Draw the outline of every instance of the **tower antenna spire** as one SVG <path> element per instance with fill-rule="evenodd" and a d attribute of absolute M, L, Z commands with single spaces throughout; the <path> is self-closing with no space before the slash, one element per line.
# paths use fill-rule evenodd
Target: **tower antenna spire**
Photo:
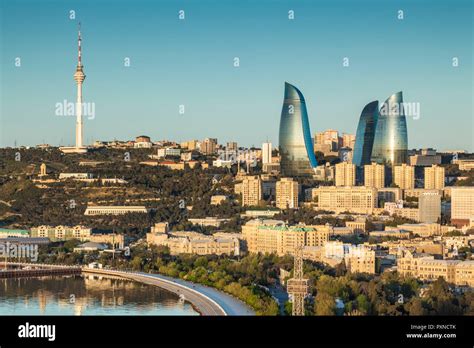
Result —
<path fill-rule="evenodd" d="M 82 42 L 81 35 L 81 22 L 79 22 L 78 25 L 78 67 L 81 66 L 82 66 L 81 51 L 81 40 Z"/>

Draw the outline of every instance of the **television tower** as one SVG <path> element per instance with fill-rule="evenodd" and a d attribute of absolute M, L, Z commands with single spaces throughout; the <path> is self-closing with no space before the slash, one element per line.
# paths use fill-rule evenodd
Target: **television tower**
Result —
<path fill-rule="evenodd" d="M 75 148 L 83 148 L 83 131 L 82 108 L 82 84 L 86 76 L 83 71 L 83 67 L 81 57 L 81 25 L 79 22 L 78 31 L 78 61 L 75 74 L 74 75 L 74 80 L 76 81 L 77 85 L 76 113 L 76 137 Z"/>
<path fill-rule="evenodd" d="M 293 300 L 292 309 L 292 316 L 304 316 L 305 314 L 304 301 L 305 297 L 308 292 L 308 279 L 303 279 L 303 263 L 302 246 L 295 247 L 294 258 L 294 273 L 293 278 L 287 280 L 287 289 L 288 293 L 292 295 Z"/>

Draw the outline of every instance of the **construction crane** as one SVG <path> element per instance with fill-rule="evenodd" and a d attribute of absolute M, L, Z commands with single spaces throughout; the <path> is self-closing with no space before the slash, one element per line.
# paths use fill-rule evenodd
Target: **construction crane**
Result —
<path fill-rule="evenodd" d="M 287 280 L 287 289 L 288 293 L 292 295 L 293 300 L 292 311 L 292 316 L 304 316 L 305 314 L 304 301 L 305 297 L 308 293 L 308 279 L 303 279 L 303 263 L 302 246 L 295 248 L 294 257 L 294 273 L 293 278 Z"/>

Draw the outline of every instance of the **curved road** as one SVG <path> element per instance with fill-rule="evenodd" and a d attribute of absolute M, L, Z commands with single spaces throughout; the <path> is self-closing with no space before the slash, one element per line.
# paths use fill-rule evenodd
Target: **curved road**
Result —
<path fill-rule="evenodd" d="M 96 274 L 120 276 L 129 279 L 156 286 L 172 292 L 179 295 L 184 295 L 185 299 L 191 303 L 201 314 L 206 316 L 238 315 L 255 315 L 255 312 L 244 303 L 230 295 L 206 286 L 182 280 L 161 275 L 137 272 L 118 271 L 106 269 L 95 269 L 86 267 L 81 270 L 85 273 L 92 273 Z"/>
<path fill-rule="evenodd" d="M 194 283 L 180 279 L 174 278 L 169 277 L 157 274 L 151 274 L 143 273 L 143 274 L 160 279 L 171 281 L 182 286 L 190 288 L 210 298 L 221 306 L 226 313 L 226 315 L 251 316 L 255 315 L 255 312 L 246 304 L 240 300 L 226 293 L 220 291 L 214 288 L 199 284 Z"/>

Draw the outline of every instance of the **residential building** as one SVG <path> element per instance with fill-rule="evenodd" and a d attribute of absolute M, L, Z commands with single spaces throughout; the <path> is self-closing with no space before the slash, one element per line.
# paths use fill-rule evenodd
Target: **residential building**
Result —
<path fill-rule="evenodd" d="M 474 218 L 474 187 L 461 186 L 457 186 L 451 188 L 451 220 L 452 224 L 458 227 L 469 225 L 470 219 Z"/>
<path fill-rule="evenodd" d="M 297 181 L 290 178 L 280 178 L 282 179 L 276 182 L 276 207 L 282 209 L 293 209 L 298 208 L 298 191 L 299 186 Z"/>
<path fill-rule="evenodd" d="M 291 226 L 286 225 L 284 222 L 276 220 L 269 220 L 255 219 L 248 222 L 242 226 L 242 234 L 247 246 L 248 251 L 254 253 L 275 253 L 280 256 L 287 254 L 293 254 L 295 250 L 298 246 L 323 246 L 329 239 L 331 227 L 325 225 L 307 226 L 303 225 Z"/>
<path fill-rule="evenodd" d="M 205 155 L 211 155 L 216 153 L 217 147 L 217 139 L 213 138 L 207 138 L 201 142 L 200 149 L 201 153 L 202 153 Z"/>
<path fill-rule="evenodd" d="M 243 179 L 241 188 L 242 194 L 242 206 L 258 206 L 263 197 L 262 194 L 262 181 L 259 176 L 250 176 Z"/>
<path fill-rule="evenodd" d="M 350 187 L 325 186 L 321 186 L 318 188 L 313 190 L 313 195 L 315 195 L 317 200 L 319 209 L 333 211 L 337 213 L 347 211 L 354 213 L 369 214 L 373 214 L 375 209 L 377 208 L 377 191 L 375 188 L 354 186 Z"/>
<path fill-rule="evenodd" d="M 406 189 L 413 189 L 415 186 L 415 175 L 414 168 L 415 167 L 404 164 L 400 164 L 402 165 L 395 166 L 394 169 L 394 184 L 395 184 L 400 188 L 405 190 Z"/>
<path fill-rule="evenodd" d="M 262 163 L 264 164 L 268 164 L 272 163 L 272 143 L 268 142 L 262 144 Z"/>
<path fill-rule="evenodd" d="M 335 186 L 355 186 L 356 174 L 355 165 L 351 163 L 343 162 L 342 162 L 335 165 Z"/>
<path fill-rule="evenodd" d="M 425 189 L 428 189 L 443 190 L 445 185 L 445 168 L 437 165 L 433 165 L 430 167 L 426 167 L 424 170 L 424 185 Z"/>
<path fill-rule="evenodd" d="M 88 206 L 85 211 L 83 215 L 121 215 L 129 213 L 148 213 L 147 207 L 143 206 Z"/>
<path fill-rule="evenodd" d="M 419 222 L 433 223 L 437 222 L 441 217 L 441 196 L 436 193 L 423 193 L 419 198 L 418 206 L 419 212 Z"/>
<path fill-rule="evenodd" d="M 364 165 L 364 185 L 367 187 L 373 187 L 379 189 L 385 187 L 385 166 L 378 164 L 374 162 L 368 165 Z"/>

